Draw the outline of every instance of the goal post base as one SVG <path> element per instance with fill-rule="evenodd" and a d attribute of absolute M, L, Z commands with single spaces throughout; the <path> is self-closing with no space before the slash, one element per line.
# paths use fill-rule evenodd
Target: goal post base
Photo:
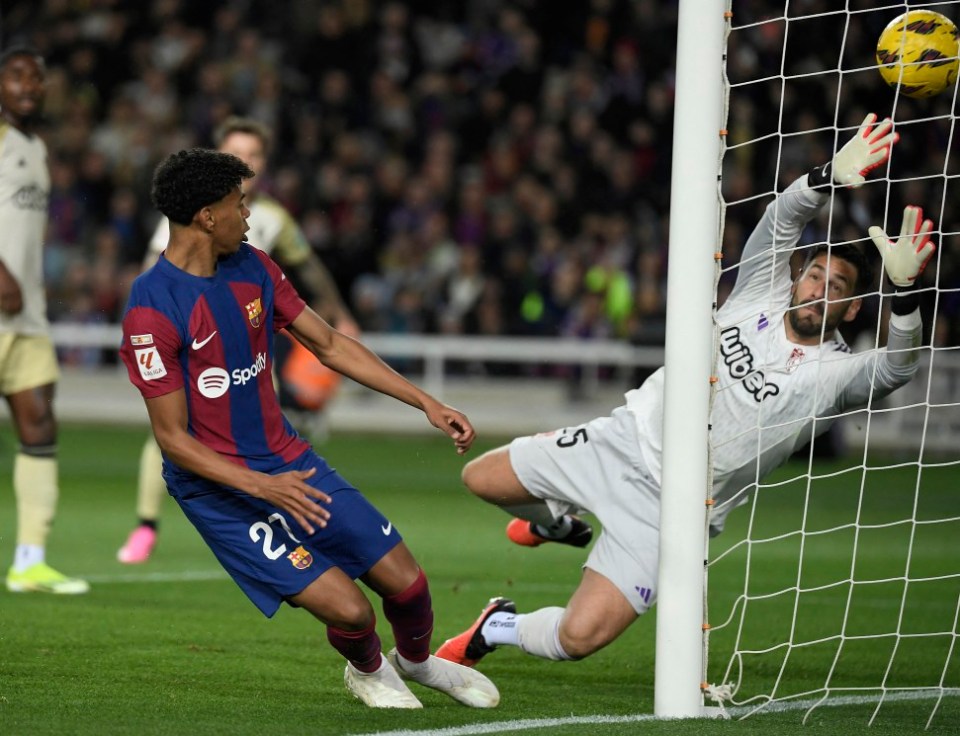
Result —
<path fill-rule="evenodd" d="M 702 708 L 701 718 L 716 720 L 730 720 L 731 718 L 730 714 L 723 708 L 719 706 L 712 706 L 704 705 Z"/>

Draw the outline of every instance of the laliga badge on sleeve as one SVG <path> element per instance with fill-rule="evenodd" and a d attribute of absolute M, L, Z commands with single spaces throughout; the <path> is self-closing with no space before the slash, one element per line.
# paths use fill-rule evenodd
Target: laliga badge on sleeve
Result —
<path fill-rule="evenodd" d="M 137 359 L 137 364 L 141 377 L 146 381 L 155 380 L 166 376 L 167 372 L 158 351 L 156 347 L 148 347 L 150 348 L 136 349 L 134 352 Z"/>

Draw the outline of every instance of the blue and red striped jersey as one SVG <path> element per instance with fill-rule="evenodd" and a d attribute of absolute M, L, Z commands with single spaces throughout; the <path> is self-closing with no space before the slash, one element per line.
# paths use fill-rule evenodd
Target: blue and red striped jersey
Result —
<path fill-rule="evenodd" d="M 220 261 L 214 277 L 198 277 L 180 270 L 162 256 L 154 267 L 135 279 L 123 323 L 123 340 L 120 352 L 131 381 L 147 400 L 183 389 L 186 395 L 189 433 L 201 443 L 239 464 L 267 473 L 294 460 L 309 447 L 282 414 L 272 381 L 273 333 L 289 325 L 306 306 L 277 265 L 266 254 L 244 243 L 238 252 Z"/>

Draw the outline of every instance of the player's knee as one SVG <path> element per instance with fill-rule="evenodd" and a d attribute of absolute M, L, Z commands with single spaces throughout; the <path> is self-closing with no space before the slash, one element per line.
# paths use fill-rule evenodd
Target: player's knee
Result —
<path fill-rule="evenodd" d="M 483 498 L 486 497 L 484 491 L 486 490 L 485 479 L 488 474 L 486 466 L 486 455 L 485 455 L 468 462 L 464 467 L 461 474 L 461 479 L 465 486 L 473 493 Z"/>
<path fill-rule="evenodd" d="M 361 631 L 370 627 L 375 621 L 374 611 L 368 600 L 352 599 L 338 601 L 334 610 L 328 613 L 327 618 L 329 624 L 344 631 L 351 632 Z"/>
<path fill-rule="evenodd" d="M 505 449 L 501 448 L 487 453 L 467 463 L 462 470 L 461 477 L 464 484 L 473 494 L 490 503 L 501 504 L 508 500 L 505 488 L 507 479 L 513 472 L 509 464 L 509 456 Z"/>

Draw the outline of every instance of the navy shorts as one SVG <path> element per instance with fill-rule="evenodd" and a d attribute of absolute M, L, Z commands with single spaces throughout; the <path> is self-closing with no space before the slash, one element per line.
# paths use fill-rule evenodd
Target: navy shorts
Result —
<path fill-rule="evenodd" d="M 328 525 L 309 536 L 287 513 L 268 503 L 226 486 L 165 468 L 164 474 L 169 490 L 227 572 L 265 616 L 273 616 L 284 600 L 299 593 L 328 569 L 336 567 L 355 580 L 362 575 L 402 540 L 400 534 L 384 516 L 319 456 L 311 450 L 271 474 L 316 467 L 317 473 L 306 482 L 333 497 Z"/>

